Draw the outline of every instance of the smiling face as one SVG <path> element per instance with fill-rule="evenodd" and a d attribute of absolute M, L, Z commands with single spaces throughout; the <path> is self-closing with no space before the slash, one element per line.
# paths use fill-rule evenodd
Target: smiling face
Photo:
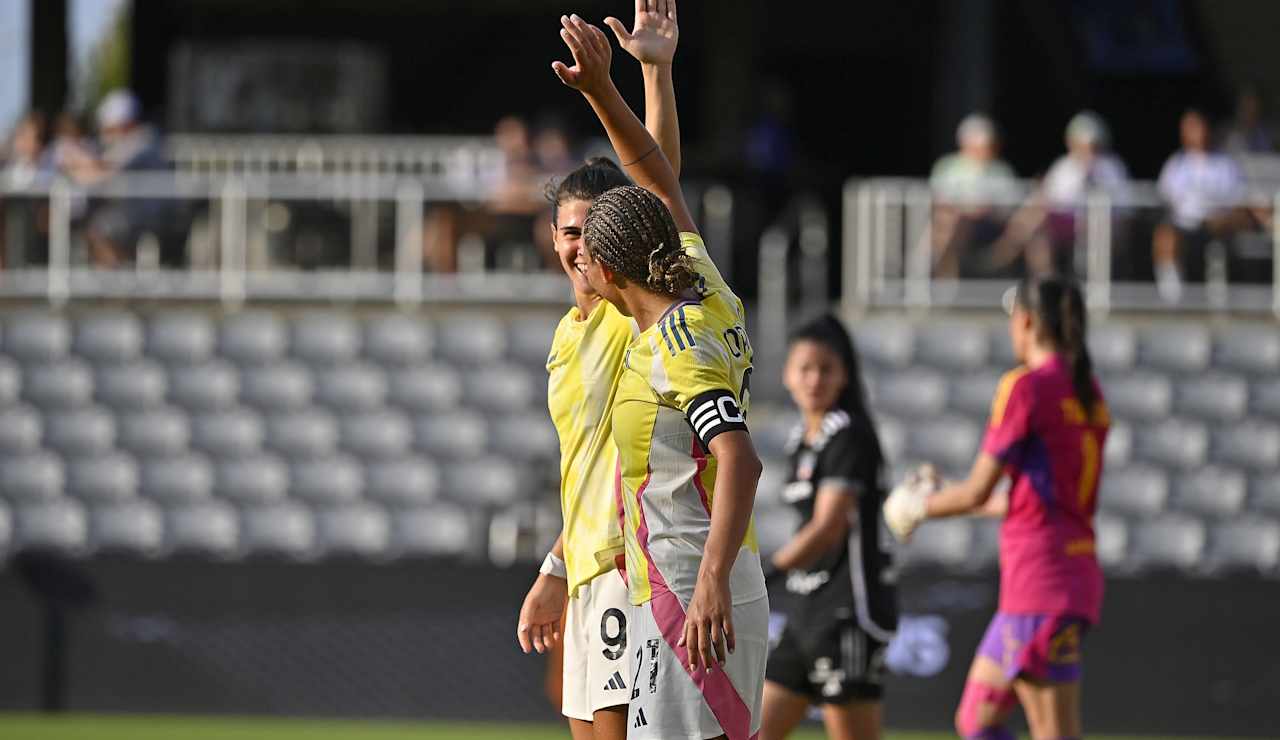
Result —
<path fill-rule="evenodd" d="M 801 340 L 794 343 L 789 352 L 783 374 L 783 381 L 798 408 L 805 413 L 824 413 L 835 407 L 848 382 L 847 370 L 837 353 L 821 342 Z"/>
<path fill-rule="evenodd" d="M 576 199 L 565 202 L 557 207 L 556 220 L 552 225 L 555 249 L 562 267 L 573 285 L 576 295 L 593 296 L 597 293 L 587 279 L 586 270 L 587 259 L 582 236 L 582 227 L 591 201 Z"/>

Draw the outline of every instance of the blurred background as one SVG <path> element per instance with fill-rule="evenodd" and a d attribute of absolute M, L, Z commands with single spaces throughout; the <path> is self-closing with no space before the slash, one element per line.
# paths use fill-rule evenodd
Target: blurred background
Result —
<path fill-rule="evenodd" d="M 519 603 L 559 525 L 557 441 L 545 409 L 545 355 L 571 295 L 552 253 L 545 185 L 593 154 L 612 154 L 589 109 L 550 72 L 550 61 L 569 58 L 557 34 L 559 14 L 631 19 L 628 0 L 584 0 L 574 7 L 538 0 L 0 0 L 0 656 L 0 734 L 9 737 L 169 737 L 217 715 L 420 720 L 420 725 L 252 725 L 253 736 L 488 737 L 557 737 L 546 661 L 519 654 L 512 634 Z M 767 462 L 756 511 L 766 550 L 786 541 L 796 524 L 780 497 L 793 412 L 777 378 L 788 326 L 834 307 L 854 329 L 893 475 L 926 459 L 959 476 L 973 458 L 998 377 L 1013 364 L 999 301 L 1016 278 L 1055 270 L 1075 273 L 1087 287 L 1093 352 L 1116 423 L 1108 442 L 1097 536 L 1109 580 L 1105 623 L 1090 639 L 1085 722 L 1097 731 L 1156 736 L 1277 736 L 1280 529 L 1280 155 L 1276 151 L 1280 105 L 1280 4 L 1258 0 L 902 0 L 892 3 L 777 3 L 707 0 L 682 4 L 675 78 L 683 132 L 685 192 L 716 260 L 748 304 L 759 364 L 753 377 L 753 435 Z M 928 524 L 901 554 L 904 622 L 891 652 L 886 722 L 895 731 L 948 732 L 967 663 L 996 602 L 996 530 L 961 520 Z M 634 60 L 615 52 L 614 77 L 634 107 L 643 103 Z"/>

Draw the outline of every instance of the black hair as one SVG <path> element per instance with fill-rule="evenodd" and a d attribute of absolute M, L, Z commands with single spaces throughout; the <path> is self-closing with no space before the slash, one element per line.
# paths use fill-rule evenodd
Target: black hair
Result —
<path fill-rule="evenodd" d="M 629 185 L 612 189 L 594 200 L 584 221 L 583 237 L 592 256 L 626 279 L 657 293 L 679 295 L 693 288 L 697 281 L 697 276 L 682 245 L 677 227 L 668 208 L 658 196 L 640 186 Z"/>
<path fill-rule="evenodd" d="M 879 482 L 885 460 L 874 422 L 867 401 L 859 357 L 854 343 L 843 323 L 832 314 L 825 314 L 796 328 L 789 337 L 788 346 L 792 347 L 802 341 L 813 342 L 826 347 L 838 357 L 845 369 L 847 381 L 836 402 L 837 409 L 848 413 L 855 426 L 862 427 L 867 434 L 874 457 L 876 478 Z"/>
<path fill-rule="evenodd" d="M 1097 395 L 1093 379 L 1093 367 L 1086 341 L 1087 319 L 1082 292 L 1076 281 L 1060 276 L 1048 276 L 1037 278 L 1027 278 L 1018 287 L 1015 297 L 1016 304 L 1034 315 L 1039 335 L 1049 342 L 1067 361 L 1070 368 L 1075 394 L 1085 411 L 1086 418 L 1090 417 Z"/>
<path fill-rule="evenodd" d="M 558 181 L 549 182 L 545 191 L 545 196 L 552 207 L 552 222 L 557 223 L 559 207 L 574 200 L 593 201 L 611 189 L 633 184 L 629 178 L 615 162 L 607 157 L 593 157 Z"/>

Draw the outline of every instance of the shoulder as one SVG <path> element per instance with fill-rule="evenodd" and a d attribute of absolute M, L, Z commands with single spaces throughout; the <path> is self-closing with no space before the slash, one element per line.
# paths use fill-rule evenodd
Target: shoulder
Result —
<path fill-rule="evenodd" d="M 1020 403 L 1025 401 L 1029 396 L 1033 396 L 1030 389 L 1034 383 L 1034 374 L 1027 367 L 1019 367 L 1005 373 L 998 384 L 992 405 L 992 422 L 998 424 L 1002 419 L 1006 410 L 1011 403 Z"/>
<path fill-rule="evenodd" d="M 829 412 L 824 416 L 818 437 L 814 440 L 813 447 L 820 451 L 825 449 L 838 441 L 844 441 L 854 434 L 853 420 L 848 413 L 842 410 L 837 409 Z"/>

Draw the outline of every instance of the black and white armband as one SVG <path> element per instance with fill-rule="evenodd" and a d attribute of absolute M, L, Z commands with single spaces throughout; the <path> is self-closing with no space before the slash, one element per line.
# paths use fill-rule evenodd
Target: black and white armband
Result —
<path fill-rule="evenodd" d="M 733 393 L 725 388 L 702 393 L 695 397 L 688 407 L 687 420 L 704 448 L 708 450 L 710 441 L 720 433 L 737 430 L 747 430 L 744 414 Z"/>

